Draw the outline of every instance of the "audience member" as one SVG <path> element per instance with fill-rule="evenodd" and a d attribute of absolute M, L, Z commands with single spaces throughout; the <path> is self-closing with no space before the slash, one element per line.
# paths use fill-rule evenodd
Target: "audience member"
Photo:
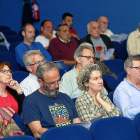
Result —
<path fill-rule="evenodd" d="M 104 16 L 100 16 L 97 21 L 99 25 L 99 30 L 100 34 L 103 34 L 108 36 L 109 38 L 112 34 L 113 36 L 113 32 L 109 29 L 108 28 L 109 23 L 108 18 Z"/>
<path fill-rule="evenodd" d="M 80 96 L 85 92 L 83 91 L 81 91 L 78 87 L 76 78 L 81 68 L 90 63 L 95 63 L 99 64 L 103 72 L 103 74 L 108 74 L 114 76 L 116 78 L 117 76 L 112 72 L 110 72 L 109 68 L 105 65 L 104 64 L 104 63 L 99 61 L 95 61 L 93 50 L 93 48 L 91 44 L 87 43 L 82 43 L 77 49 L 74 54 L 75 63 L 75 67 L 71 70 L 70 71 L 65 73 L 62 78 L 63 80 L 61 84 L 60 85 L 60 91 L 66 93 L 71 98 L 76 98 Z M 108 94 L 108 93 L 104 87 L 102 90 L 102 93 L 107 94 Z M 106 83 L 104 83 L 106 88 L 108 89 L 108 87 Z"/>
<path fill-rule="evenodd" d="M 80 37 L 79 37 L 74 29 L 72 29 L 73 21 L 73 15 L 69 13 L 64 13 L 62 16 L 62 22 L 63 24 L 67 24 L 69 27 L 70 31 L 70 35 L 75 38 L 79 40 L 80 40 Z"/>
<path fill-rule="evenodd" d="M 127 41 L 127 50 L 129 57 L 131 55 L 135 56 L 133 55 L 140 55 L 140 22 L 139 25 L 138 29 L 137 29 L 129 34 Z"/>
<path fill-rule="evenodd" d="M 80 43 L 87 42 L 93 45 L 93 48 L 95 53 L 95 57 L 101 61 L 105 60 L 106 52 L 107 54 L 108 49 L 113 48 L 114 48 L 111 41 L 109 37 L 105 35 L 99 33 L 99 24 L 97 22 L 93 21 L 92 21 L 88 23 L 87 26 L 87 30 L 89 34 L 84 38 L 80 41 Z M 112 55 L 110 59 L 114 59 L 114 55 Z"/>
<path fill-rule="evenodd" d="M 41 34 L 35 38 L 35 42 L 39 42 L 47 49 L 48 49 L 49 43 L 52 39 L 53 38 L 57 37 L 56 36 L 56 32 L 57 31 L 53 30 L 53 23 L 49 20 L 44 20 L 41 24 Z"/>
<path fill-rule="evenodd" d="M 115 104 L 121 111 L 123 116 L 126 117 L 131 118 L 129 119 L 134 120 L 135 116 L 140 112 L 140 57 L 136 56 L 130 56 L 125 60 L 124 67 L 125 70 L 127 75 L 124 79 L 119 85 L 116 89 L 113 96 L 114 97 L 113 99 Z"/>
<path fill-rule="evenodd" d="M 71 123 L 76 123 L 81 122 L 79 118 L 74 104 L 72 100 L 66 94 L 59 92 L 58 92 L 61 81 L 58 69 L 54 63 L 50 62 L 43 62 L 38 65 L 36 74 L 38 78 L 38 81 L 41 87 L 36 91 L 30 95 L 26 97 L 24 102 L 23 105 L 23 112 L 24 124 L 28 124 L 28 125 L 32 132 L 35 138 L 39 139 L 43 133 L 44 132 L 51 128 L 57 126 L 55 127 L 63 126 L 67 125 Z"/>
<path fill-rule="evenodd" d="M 40 63 L 44 61 L 44 57 L 42 53 L 38 50 L 32 50 L 28 51 L 25 53 L 23 57 L 23 61 L 27 70 L 30 72 L 29 76 L 24 79 L 20 84 L 21 87 L 25 95 L 25 96 L 29 95 L 35 91 L 40 88 L 40 84 L 38 82 L 36 75 L 36 71 L 37 67 Z"/>
<path fill-rule="evenodd" d="M 13 109 L 16 112 L 14 113 L 19 113 L 19 115 L 22 111 L 22 104 L 25 97 L 21 88 L 17 81 L 16 81 L 12 79 L 12 73 L 10 64 L 6 62 L 0 62 L 0 107 L 4 107 L 5 108 L 9 107 Z"/>
<path fill-rule="evenodd" d="M 9 51 L 9 47 L 10 45 L 8 41 L 7 41 L 3 33 L 1 31 L 0 34 L 0 45 L 2 45 L 6 46 Z"/>
<path fill-rule="evenodd" d="M 42 44 L 38 42 L 34 42 L 35 33 L 35 29 L 34 29 L 33 25 L 29 24 L 27 24 L 23 27 L 22 32 L 22 34 L 24 38 L 24 41 L 18 45 L 15 49 L 15 53 L 17 62 L 22 66 L 20 67 L 25 67 L 23 61 L 23 57 L 24 53 L 30 50 L 40 50 L 41 52 L 44 56 L 47 61 L 52 61 L 52 58 L 48 51 L 46 50 L 45 49 L 42 45 Z"/>
<path fill-rule="evenodd" d="M 108 117 L 119 116 L 120 114 L 120 110 L 117 108 L 115 106 L 111 101 L 106 95 L 102 93 L 103 83 L 102 74 L 99 65 L 95 64 L 88 64 L 79 71 L 77 78 L 77 83 L 80 90 L 84 91 L 84 94 L 81 96 L 77 98 L 75 105 L 80 118 L 83 121 L 89 121 L 104 114 L 104 117 Z"/>
<path fill-rule="evenodd" d="M 62 60 L 63 60 L 66 65 L 70 65 L 74 64 L 74 60 L 73 57 L 74 53 L 78 46 L 78 45 L 74 38 L 71 38 L 68 25 L 66 24 L 59 24 L 57 27 L 57 33 L 58 37 L 51 40 L 50 44 L 48 49 L 51 55 L 52 55 L 53 61 Z"/>

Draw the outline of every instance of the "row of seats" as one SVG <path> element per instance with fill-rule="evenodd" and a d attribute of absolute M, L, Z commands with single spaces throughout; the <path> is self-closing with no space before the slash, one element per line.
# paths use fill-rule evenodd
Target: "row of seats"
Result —
<path fill-rule="evenodd" d="M 61 127 L 58 127 L 52 128 L 42 134 L 40 140 L 139 140 L 140 138 L 140 113 L 135 117 L 134 124 L 133 124 L 131 120 L 125 117 L 113 117 L 97 120 L 91 124 L 89 132 L 86 128 L 83 127 L 83 126 L 72 124 L 74 125 L 69 125 Z M 2 139 L 5 140 L 20 140 L 24 139 L 29 140 L 35 140 L 35 138 L 28 136 L 24 135 L 26 136 L 15 136 L 4 138 Z"/>

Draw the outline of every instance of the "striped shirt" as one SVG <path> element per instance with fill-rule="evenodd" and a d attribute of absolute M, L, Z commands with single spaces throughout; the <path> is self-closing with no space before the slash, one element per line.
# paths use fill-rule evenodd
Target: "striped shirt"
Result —
<path fill-rule="evenodd" d="M 29 76 L 24 79 L 20 84 L 21 87 L 25 95 L 26 96 L 30 95 L 32 93 L 41 87 L 40 86 L 40 85 L 37 80 L 37 77 L 31 74 L 29 74 Z"/>

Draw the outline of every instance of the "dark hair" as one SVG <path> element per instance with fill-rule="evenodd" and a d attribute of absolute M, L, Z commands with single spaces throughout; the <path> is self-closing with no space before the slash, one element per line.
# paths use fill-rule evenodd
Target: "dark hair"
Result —
<path fill-rule="evenodd" d="M 62 16 L 62 21 L 63 19 L 64 21 L 67 16 L 72 17 L 73 17 L 73 15 L 69 13 L 64 13 Z"/>
<path fill-rule="evenodd" d="M 41 23 L 41 27 L 43 27 L 45 23 L 45 22 L 50 21 L 48 22 L 53 22 L 49 20 L 43 20 Z"/>
<path fill-rule="evenodd" d="M 7 62 L 0 62 L 0 72 L 2 70 L 5 65 L 7 65 L 11 71 L 11 65 Z"/>
<path fill-rule="evenodd" d="M 31 25 L 34 26 L 32 24 L 28 23 L 26 24 L 22 27 L 22 31 L 26 31 L 26 27 L 27 25 Z"/>
<path fill-rule="evenodd" d="M 62 26 L 67 26 L 69 25 L 65 24 L 62 23 L 58 25 L 56 29 L 56 31 L 59 31 L 60 32 Z"/>

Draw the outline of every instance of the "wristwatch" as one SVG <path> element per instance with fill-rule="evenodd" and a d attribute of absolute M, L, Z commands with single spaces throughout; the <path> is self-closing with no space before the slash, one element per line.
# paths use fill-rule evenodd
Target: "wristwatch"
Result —
<path fill-rule="evenodd" d="M 22 90 L 19 94 L 18 92 L 18 95 L 24 94 L 24 92 Z"/>

